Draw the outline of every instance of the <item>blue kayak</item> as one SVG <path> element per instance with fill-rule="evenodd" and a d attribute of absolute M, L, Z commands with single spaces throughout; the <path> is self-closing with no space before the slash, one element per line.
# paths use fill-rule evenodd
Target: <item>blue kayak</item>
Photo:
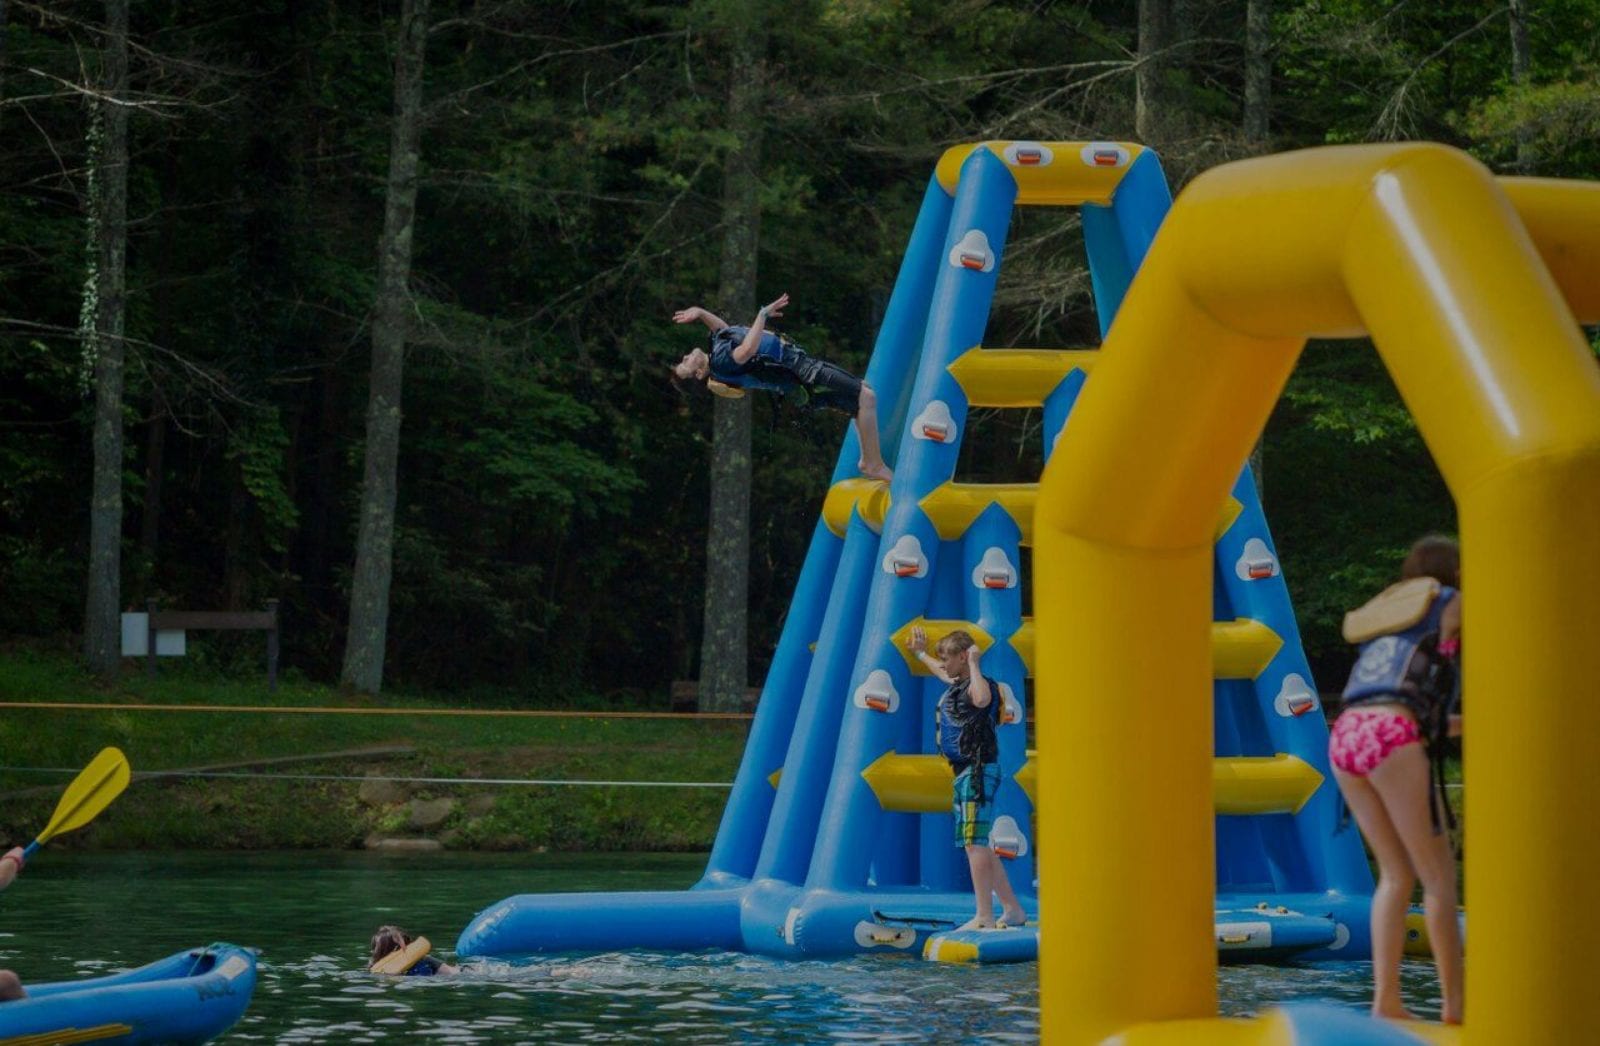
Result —
<path fill-rule="evenodd" d="M 249 1003 L 257 979 L 254 953 L 229 944 L 214 944 L 203 948 L 191 949 L 124 973 L 76 981 L 24 985 L 28 998 L 0 1004 L 0 1046 L 52 1043 L 85 1043 L 106 1044 L 201 1043 L 220 1035 L 240 1019 Z"/>

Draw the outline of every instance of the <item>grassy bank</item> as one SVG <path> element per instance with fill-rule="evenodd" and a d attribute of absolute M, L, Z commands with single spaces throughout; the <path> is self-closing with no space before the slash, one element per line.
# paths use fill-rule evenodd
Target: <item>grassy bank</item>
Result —
<path fill-rule="evenodd" d="M 6 709 L 0 715 L 0 840 L 26 841 L 44 825 L 70 775 L 40 773 L 41 768 L 79 768 L 106 744 L 119 746 L 138 772 L 199 769 L 260 776 L 139 780 L 88 828 L 50 844 L 68 848 L 356 848 L 373 836 L 434 838 L 455 849 L 692 850 L 710 847 L 727 789 L 526 786 L 473 784 L 471 778 L 728 782 L 736 771 L 748 728 L 745 721 L 444 717 L 425 714 L 434 709 L 524 707 L 514 694 L 444 701 L 420 695 L 359 699 L 322 686 L 288 680 L 270 695 L 263 679 L 230 679 L 192 666 L 163 664 L 159 678 L 149 680 L 132 668 L 111 688 L 90 680 L 65 653 L 15 649 L 0 653 L 0 701 L 60 702 L 78 707 L 62 709 Z M 123 707 L 138 704 L 339 708 L 343 714 L 224 711 L 147 711 Z M 444 821 L 419 828 L 414 819 L 427 800 L 455 799 Z M 360 781 L 368 776 L 462 779 L 448 784 L 400 784 L 377 789 Z M 313 775 L 359 780 L 306 780 Z"/>
<path fill-rule="evenodd" d="M 436 839 L 453 850 L 680 851 L 708 849 L 728 794 L 726 789 L 519 786 L 470 783 L 472 779 L 522 779 L 728 782 L 736 772 L 749 724 L 744 721 L 440 717 L 423 714 L 433 709 L 520 707 L 514 694 L 443 701 L 423 695 L 391 695 L 374 702 L 291 680 L 270 695 L 261 679 L 230 679 L 192 666 L 164 667 L 155 681 L 132 669 L 112 688 L 89 680 L 65 652 L 0 651 L 0 701 L 61 702 L 80 708 L 0 710 L 0 845 L 27 841 L 45 824 L 70 775 L 37 773 L 36 768 L 79 768 L 106 744 L 123 748 L 137 772 L 233 766 L 220 772 L 257 774 L 249 779 L 178 777 L 138 781 L 86 830 L 57 839 L 51 847 L 109 849 L 314 849 L 362 847 L 372 837 Z M 341 708 L 357 714 L 141 711 L 117 706 L 151 704 Z M 456 800 L 443 822 L 420 829 L 412 823 L 414 805 L 438 799 Z M 396 785 L 384 796 L 361 784 L 367 776 L 460 779 L 457 783 Z M 391 754 L 329 756 L 325 754 L 390 748 Z M 1464 794 L 1454 787 L 1447 794 L 1459 815 Z M 313 775 L 355 778 L 341 781 L 302 779 Z M 1460 781 L 1459 762 L 1451 763 L 1449 777 Z M 412 714 L 361 714 L 387 708 Z"/>

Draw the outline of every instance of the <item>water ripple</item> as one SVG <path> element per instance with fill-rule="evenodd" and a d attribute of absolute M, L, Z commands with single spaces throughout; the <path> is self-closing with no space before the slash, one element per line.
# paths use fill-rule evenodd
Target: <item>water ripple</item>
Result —
<path fill-rule="evenodd" d="M 446 955 L 454 931 L 476 911 L 512 893 L 558 889 L 681 888 L 695 880 L 702 857 L 528 855 L 403 858 L 340 854 L 242 855 L 59 855 L 29 873 L 25 906 L 20 889 L 1 896 L 0 963 L 35 981 L 91 976 L 135 966 L 186 947 L 224 938 L 262 951 L 255 1001 L 227 1041 L 293 1043 L 662 1043 L 832 1043 L 977 1040 L 997 1044 L 1037 1042 L 1041 1028 L 1036 965 L 989 968 L 923 963 L 907 956 L 788 962 L 737 953 L 618 953 L 468 964 L 459 978 L 376 979 L 363 972 L 365 943 L 375 925 L 396 921 L 429 935 Z M 1218 978 L 1223 1013 L 1246 1016 L 1282 1002 L 1314 999 L 1360 1011 L 1369 1003 L 1371 970 L 1363 963 L 1308 967 L 1223 967 Z M 1407 961 L 1401 977 L 1406 1003 L 1423 1013 L 1438 1013 L 1432 965 Z"/>

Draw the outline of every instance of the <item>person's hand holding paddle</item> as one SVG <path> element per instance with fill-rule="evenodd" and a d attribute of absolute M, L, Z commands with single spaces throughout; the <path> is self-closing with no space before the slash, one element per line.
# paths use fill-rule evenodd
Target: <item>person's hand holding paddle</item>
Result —
<path fill-rule="evenodd" d="M 9 886 L 19 873 L 25 861 L 25 855 L 21 847 L 14 847 L 0 857 L 0 891 Z"/>

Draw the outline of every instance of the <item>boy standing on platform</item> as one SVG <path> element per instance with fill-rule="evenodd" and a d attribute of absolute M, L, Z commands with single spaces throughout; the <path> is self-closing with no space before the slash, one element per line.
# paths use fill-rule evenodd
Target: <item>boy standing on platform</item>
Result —
<path fill-rule="evenodd" d="M 995 799 L 1001 783 L 997 736 L 1000 704 L 997 685 L 981 674 L 980 652 L 971 634 L 959 629 L 941 638 L 932 656 L 927 652 L 926 632 L 920 627 L 913 627 L 907 646 L 935 676 L 948 685 L 937 705 L 938 746 L 954 772 L 953 799 L 956 845 L 965 848 L 976 898 L 976 916 L 960 929 L 994 929 L 993 900 L 997 895 L 1003 908 L 999 928 L 1024 926 L 1027 916 L 1011 887 L 1006 870 L 988 842 L 994 815 Z"/>

